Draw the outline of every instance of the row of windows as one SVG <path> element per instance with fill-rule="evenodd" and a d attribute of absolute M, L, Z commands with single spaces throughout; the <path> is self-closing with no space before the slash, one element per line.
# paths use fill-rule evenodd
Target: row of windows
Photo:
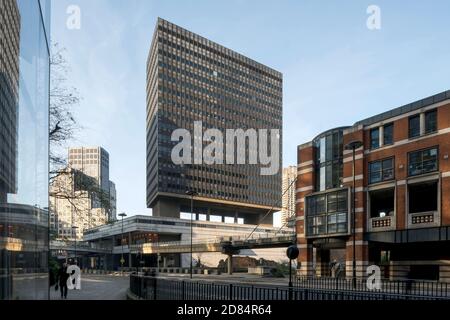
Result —
<path fill-rule="evenodd" d="M 171 130 L 170 133 L 174 130 L 180 127 L 187 129 L 192 129 L 195 121 L 202 121 L 207 126 L 214 128 L 240 128 L 244 130 L 251 128 L 260 128 L 264 129 L 281 128 L 281 116 L 269 116 L 265 114 L 255 115 L 245 115 L 242 111 L 237 108 L 229 108 L 218 106 L 217 107 L 221 112 L 217 113 L 213 108 L 208 108 L 204 106 L 196 105 L 192 106 L 175 103 L 171 97 L 165 98 L 160 96 L 159 101 L 165 105 L 165 108 L 161 108 L 158 113 L 158 121 L 165 121 L 164 127 Z M 226 117 L 220 114 L 227 113 Z M 208 112 L 208 109 L 215 111 L 213 112 Z M 180 107 L 175 111 L 176 106 Z"/>
<path fill-rule="evenodd" d="M 413 176 L 433 172 L 438 170 L 438 148 L 436 147 L 421 150 L 408 153 L 408 175 Z M 395 160 L 393 156 L 392 158 L 383 159 L 369 163 L 369 184 L 385 181 L 393 180 L 395 178 L 394 167 Z"/>
<path fill-rule="evenodd" d="M 94 148 L 93 149 L 89 148 L 84 149 L 83 148 L 79 148 L 77 149 L 70 149 L 69 153 L 70 152 L 72 154 L 78 154 L 76 153 L 80 154 L 83 153 L 83 150 L 84 150 L 84 153 L 98 153 L 98 149 Z"/>
<path fill-rule="evenodd" d="M 248 200 L 249 196 L 248 195 L 231 193 L 230 192 L 226 192 L 215 190 L 208 189 L 194 188 L 188 188 L 192 190 L 193 190 L 199 194 L 200 195 L 216 196 L 227 200 L 232 200 L 236 199 L 241 200 Z M 167 188 L 174 190 L 178 191 L 176 192 L 182 191 L 186 191 L 187 189 L 186 187 L 179 184 L 175 184 L 168 183 Z"/>
<path fill-rule="evenodd" d="M 212 53 L 213 54 L 228 60 L 252 71 L 257 72 L 263 75 L 268 77 L 272 80 L 278 81 L 279 79 L 272 74 L 265 71 L 252 65 L 246 63 L 240 59 L 236 58 L 242 56 L 224 47 L 216 45 L 217 48 L 214 48 L 191 38 L 198 38 L 204 42 L 213 43 L 206 39 L 202 38 L 195 34 L 188 31 L 189 37 L 179 33 L 180 30 L 170 30 L 169 28 L 173 28 L 180 29 L 173 25 L 167 25 L 167 27 L 162 26 L 158 26 L 158 30 L 166 33 L 174 37 L 184 41 L 188 42 L 196 47 Z M 181 45 L 176 48 L 181 50 Z M 248 58 L 244 57 L 242 58 L 249 60 Z M 212 61 L 214 62 L 219 59 L 217 59 Z"/>
<path fill-rule="evenodd" d="M 413 138 L 418 137 L 422 134 L 428 134 L 433 133 L 437 131 L 437 110 L 436 109 L 425 112 L 424 114 L 419 114 L 409 117 L 408 122 L 408 132 L 409 138 Z M 380 127 L 374 128 L 370 130 L 370 149 L 376 149 L 382 146 L 389 145 L 393 145 L 394 126 L 393 122 Z M 381 130 L 383 128 L 381 137 Z"/>
<path fill-rule="evenodd" d="M 71 160 L 70 163 L 73 164 L 77 165 L 88 164 L 98 164 L 98 161 L 96 160 Z"/>
<path fill-rule="evenodd" d="M 382 145 L 389 145 L 393 144 L 393 131 L 394 127 L 393 123 L 390 123 L 383 126 L 383 132 L 382 141 Z M 371 149 L 375 149 L 380 147 L 380 128 L 375 128 L 370 130 L 370 147 Z"/>
<path fill-rule="evenodd" d="M 280 105 L 278 103 L 274 103 L 268 100 L 259 98 L 259 97 L 254 96 L 250 96 L 250 98 L 257 102 L 267 106 L 276 110 L 280 109 Z M 168 63 L 161 62 L 160 61 L 159 66 L 168 70 L 174 70 L 175 72 L 188 73 L 189 75 L 193 74 L 186 71 L 180 71 L 184 69 L 181 69 Z M 221 96 L 216 93 L 212 92 L 208 93 L 211 97 L 220 98 Z M 238 105 L 240 105 L 240 101 L 236 100 L 235 101 L 232 97 L 228 97 L 225 99 L 232 101 L 238 102 Z M 241 91 L 234 90 L 235 95 L 238 95 Z"/>
<path fill-rule="evenodd" d="M 98 158 L 98 154 L 70 154 L 69 157 L 69 159 L 96 159 Z"/>
<path fill-rule="evenodd" d="M 182 58 L 178 55 L 169 53 L 165 50 L 159 49 L 159 54 L 163 56 L 167 57 L 182 63 L 182 64 L 187 65 L 195 69 L 203 71 L 206 75 L 210 75 L 215 78 L 221 79 L 226 81 L 229 83 L 233 83 L 237 86 L 245 88 L 250 89 L 260 94 L 265 95 L 270 98 L 276 100 L 281 100 L 281 93 L 277 95 L 271 93 L 267 90 L 263 90 L 250 84 L 250 81 L 244 82 L 239 80 L 235 78 L 208 68 L 201 65 L 191 60 Z M 208 78 L 202 77 L 197 78 L 194 74 L 193 78 L 202 79 L 206 83 L 212 82 Z M 230 72 L 230 74 L 235 74 L 234 72 Z M 191 72 L 185 71 L 187 72 L 192 74 Z M 217 82 L 215 80 L 214 84 Z"/>
<path fill-rule="evenodd" d="M 196 85 L 192 83 L 183 81 L 170 76 L 164 74 L 160 74 L 159 78 L 164 81 L 167 81 L 162 83 L 166 86 L 171 84 L 174 86 L 178 86 L 184 89 L 184 90 L 188 89 L 199 95 L 203 94 L 220 100 L 221 101 L 232 101 L 234 95 L 239 96 L 248 101 L 253 100 L 260 103 L 265 106 L 269 106 L 272 108 L 261 108 L 261 106 L 257 107 L 244 102 L 244 100 L 240 101 L 239 107 L 246 107 L 249 111 L 260 112 L 264 111 L 264 113 L 271 116 L 275 116 L 279 114 L 281 109 L 279 105 L 271 103 L 267 100 L 261 99 L 253 95 L 245 93 L 240 90 L 235 89 L 219 84 L 215 83 L 208 87 L 200 86 Z M 216 92 L 217 88 L 221 88 L 224 92 L 230 95 L 224 95 L 223 92 Z M 270 111 L 273 109 L 275 112 Z M 281 97 L 280 99 L 280 105 L 281 103 Z"/>
<path fill-rule="evenodd" d="M 421 114 L 415 115 L 409 118 L 409 138 L 414 138 L 420 136 L 422 132 L 425 134 L 433 133 L 437 131 L 437 110 L 435 109 L 424 113 L 424 122 L 425 123 L 421 124 Z M 424 125 L 424 128 L 421 128 L 421 125 Z"/>

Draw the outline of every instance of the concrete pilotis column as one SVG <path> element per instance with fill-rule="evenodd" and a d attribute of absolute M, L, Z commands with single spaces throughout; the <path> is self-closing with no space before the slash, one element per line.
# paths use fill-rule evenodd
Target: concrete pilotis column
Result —
<path fill-rule="evenodd" d="M 233 269 L 232 265 L 233 257 L 230 253 L 228 256 L 227 263 L 227 271 L 228 275 L 232 275 L 233 272 L 232 267 Z"/>

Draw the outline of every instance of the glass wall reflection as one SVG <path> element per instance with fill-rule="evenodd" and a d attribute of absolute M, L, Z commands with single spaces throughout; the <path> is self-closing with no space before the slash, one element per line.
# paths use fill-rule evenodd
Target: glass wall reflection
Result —
<path fill-rule="evenodd" d="M 48 208 L 48 125 L 49 91 L 49 53 L 47 24 L 42 20 L 49 16 L 49 1 L 31 0 L 0 0 L 0 139 L 0 299 L 48 299 L 48 253 L 49 249 L 48 234 L 49 221 Z"/>

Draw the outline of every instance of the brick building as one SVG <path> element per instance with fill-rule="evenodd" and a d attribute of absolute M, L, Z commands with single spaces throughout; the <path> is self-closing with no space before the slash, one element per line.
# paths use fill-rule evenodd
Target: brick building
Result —
<path fill-rule="evenodd" d="M 299 263 L 299 273 L 303 275 L 330 275 L 330 262 L 335 260 L 343 266 L 346 276 L 352 276 L 353 247 L 352 206 L 352 186 L 355 179 L 355 222 L 356 275 L 360 277 L 366 275 L 366 266 L 375 264 L 381 267 L 384 277 L 394 279 L 409 278 L 450 281 L 450 90 L 357 122 L 353 126 L 333 129 L 321 134 L 311 141 L 298 147 L 298 177 L 296 187 L 297 238 L 300 250 Z M 362 147 L 355 149 L 355 161 L 353 161 L 353 151 L 344 147 L 354 141 L 362 141 Z M 356 171 L 353 180 L 353 167 Z"/>

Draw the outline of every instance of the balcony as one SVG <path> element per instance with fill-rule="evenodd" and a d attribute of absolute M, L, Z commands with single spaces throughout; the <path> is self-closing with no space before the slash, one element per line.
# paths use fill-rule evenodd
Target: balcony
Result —
<path fill-rule="evenodd" d="M 396 226 L 395 203 L 395 189 L 392 185 L 386 188 L 369 190 L 368 194 L 369 206 L 369 212 L 368 231 L 373 232 L 395 230 Z"/>
<path fill-rule="evenodd" d="M 435 227 L 440 226 L 440 216 L 438 211 L 430 211 L 426 212 L 412 213 L 408 214 L 408 229 L 418 228 Z"/>
<path fill-rule="evenodd" d="M 391 230 L 395 230 L 396 226 L 396 221 L 395 216 L 386 216 L 384 217 L 378 217 L 370 218 L 368 228 L 369 232 L 386 231 Z"/>

